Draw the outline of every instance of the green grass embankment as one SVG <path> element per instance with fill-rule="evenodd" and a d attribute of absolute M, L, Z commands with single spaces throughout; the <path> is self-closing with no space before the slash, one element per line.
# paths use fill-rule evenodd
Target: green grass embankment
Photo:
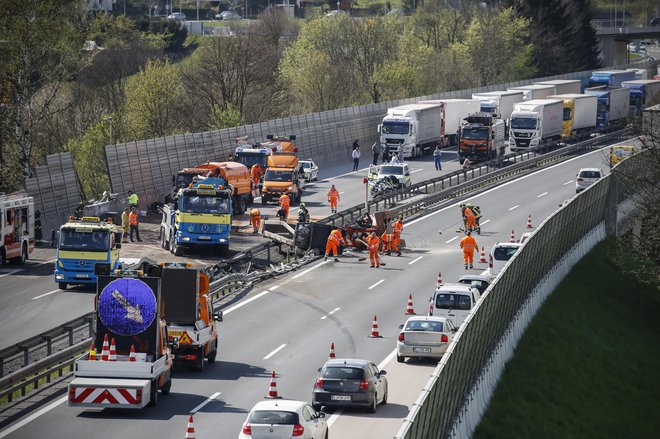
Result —
<path fill-rule="evenodd" d="M 579 263 L 544 304 L 524 335 L 514 356 L 507 366 L 489 407 L 475 434 L 475 439 L 508 438 L 656 438 L 660 438 L 660 288 L 639 284 L 633 277 L 622 274 L 611 261 L 614 244 L 608 241 L 600 244 Z"/>

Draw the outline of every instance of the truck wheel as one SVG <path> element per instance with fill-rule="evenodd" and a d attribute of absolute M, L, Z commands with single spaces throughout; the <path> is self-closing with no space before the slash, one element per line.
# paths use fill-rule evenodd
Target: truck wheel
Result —
<path fill-rule="evenodd" d="M 247 208 L 247 202 L 246 198 L 242 196 L 238 200 L 238 214 L 242 214 L 246 212 Z"/>
<path fill-rule="evenodd" d="M 0 267 L 3 266 L 6 262 L 5 251 L 4 249 L 0 249 Z"/>
<path fill-rule="evenodd" d="M 203 346 L 198 349 L 196 362 L 192 364 L 193 368 L 201 372 L 204 368 L 204 362 L 205 358 L 204 353 L 204 346 Z"/>
<path fill-rule="evenodd" d="M 160 231 L 160 240 L 161 248 L 165 249 L 166 241 L 165 237 L 165 233 L 164 228 L 161 228 Z"/>
<path fill-rule="evenodd" d="M 62 290 L 66 290 L 68 285 L 66 282 L 59 282 L 58 284 L 58 288 Z"/>
<path fill-rule="evenodd" d="M 214 346 L 210 353 L 208 354 L 207 358 L 209 362 L 209 364 L 213 364 L 216 362 L 217 350 L 218 345 L 218 341 L 216 338 Z"/>
<path fill-rule="evenodd" d="M 174 249 L 173 254 L 176 256 L 183 256 L 184 252 L 184 248 L 181 246 L 177 244 L 176 243 Z M 174 242 L 175 244 L 175 241 Z"/>
<path fill-rule="evenodd" d="M 172 384 L 171 372 L 169 373 L 168 374 L 168 378 L 166 382 L 161 389 L 163 395 L 168 395 L 170 392 Z"/>
<path fill-rule="evenodd" d="M 157 406 L 158 402 L 158 380 L 156 379 L 151 382 L 150 400 L 149 405 L 152 406 Z"/>

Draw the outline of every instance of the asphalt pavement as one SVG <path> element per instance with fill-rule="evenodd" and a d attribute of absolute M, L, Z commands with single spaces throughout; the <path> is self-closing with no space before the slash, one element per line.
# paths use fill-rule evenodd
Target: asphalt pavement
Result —
<path fill-rule="evenodd" d="M 436 363 L 430 361 L 416 361 L 398 365 L 393 356 L 400 324 L 404 323 L 407 298 L 412 293 L 414 309 L 419 314 L 425 314 L 440 271 L 445 282 L 455 281 L 465 272 L 458 243 L 462 235 L 456 231 L 461 222 L 457 203 L 429 213 L 404 225 L 403 237 L 408 245 L 401 257 L 384 257 L 386 267 L 371 269 L 367 261 L 359 262 L 356 256 L 342 257 L 340 262 L 318 262 L 256 286 L 243 300 L 225 310 L 225 321 L 221 323 L 218 361 L 201 372 L 176 370 L 170 395 L 160 397 L 158 406 L 136 411 L 103 410 L 97 411 L 69 408 L 63 397 L 2 431 L 0 437 L 99 438 L 135 437 L 164 439 L 184 437 L 188 414 L 194 411 L 196 438 L 236 438 L 249 409 L 267 394 L 271 371 L 276 371 L 278 391 L 282 397 L 310 401 L 317 370 L 327 360 L 331 342 L 335 343 L 337 358 L 368 358 L 387 371 L 391 390 L 388 404 L 373 415 L 360 411 L 339 411 L 329 415 L 330 438 L 385 438 L 394 436 Z M 468 200 L 482 209 L 482 233 L 476 240 L 487 252 L 495 242 L 508 241 L 512 230 L 518 238 L 524 231 L 529 213 L 534 227 L 555 211 L 562 202 L 575 196 L 574 178 L 579 168 L 597 166 L 606 171 L 605 151 L 594 151 L 478 194 Z M 76 292 L 55 293 L 54 310 L 34 299 L 46 319 L 58 313 L 60 303 Z M 327 184 L 336 180 L 338 189 L 362 179 L 359 172 L 321 183 L 317 192 L 323 192 Z M 373 316 L 378 315 L 381 338 L 369 338 Z M 91 309 L 90 294 L 72 301 L 81 306 L 81 314 Z M 411 167 L 420 166 L 418 174 L 427 175 L 433 163 L 411 162 Z M 476 264 L 474 274 L 486 270 L 486 264 Z M 1 278 L 0 283 L 12 278 L 22 275 L 18 273 Z"/>

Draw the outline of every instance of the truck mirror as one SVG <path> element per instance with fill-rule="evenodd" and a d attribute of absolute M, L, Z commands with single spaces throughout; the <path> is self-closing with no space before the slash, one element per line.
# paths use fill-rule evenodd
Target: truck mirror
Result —
<path fill-rule="evenodd" d="M 215 320 L 219 322 L 223 322 L 223 313 L 222 311 L 218 311 L 213 314 L 214 320 Z"/>
<path fill-rule="evenodd" d="M 178 349 L 179 347 L 179 337 L 177 336 L 174 337 L 173 336 L 170 342 L 168 342 L 168 346 L 173 349 Z"/>
<path fill-rule="evenodd" d="M 382 124 L 378 124 L 377 131 L 380 134 L 382 130 Z"/>

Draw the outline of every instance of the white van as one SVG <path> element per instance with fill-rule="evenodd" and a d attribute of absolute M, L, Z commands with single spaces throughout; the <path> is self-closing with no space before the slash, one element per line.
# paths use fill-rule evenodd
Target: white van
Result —
<path fill-rule="evenodd" d="M 504 243 L 496 243 L 491 249 L 489 260 L 489 268 L 487 271 L 488 276 L 495 278 L 513 256 L 520 248 L 523 244 L 519 243 L 510 243 L 506 242 Z"/>
<path fill-rule="evenodd" d="M 480 294 L 477 288 L 463 284 L 444 284 L 437 288 L 430 300 L 428 315 L 435 316 L 445 317 L 451 320 L 456 327 L 460 327 L 462 323 L 480 298 Z"/>

